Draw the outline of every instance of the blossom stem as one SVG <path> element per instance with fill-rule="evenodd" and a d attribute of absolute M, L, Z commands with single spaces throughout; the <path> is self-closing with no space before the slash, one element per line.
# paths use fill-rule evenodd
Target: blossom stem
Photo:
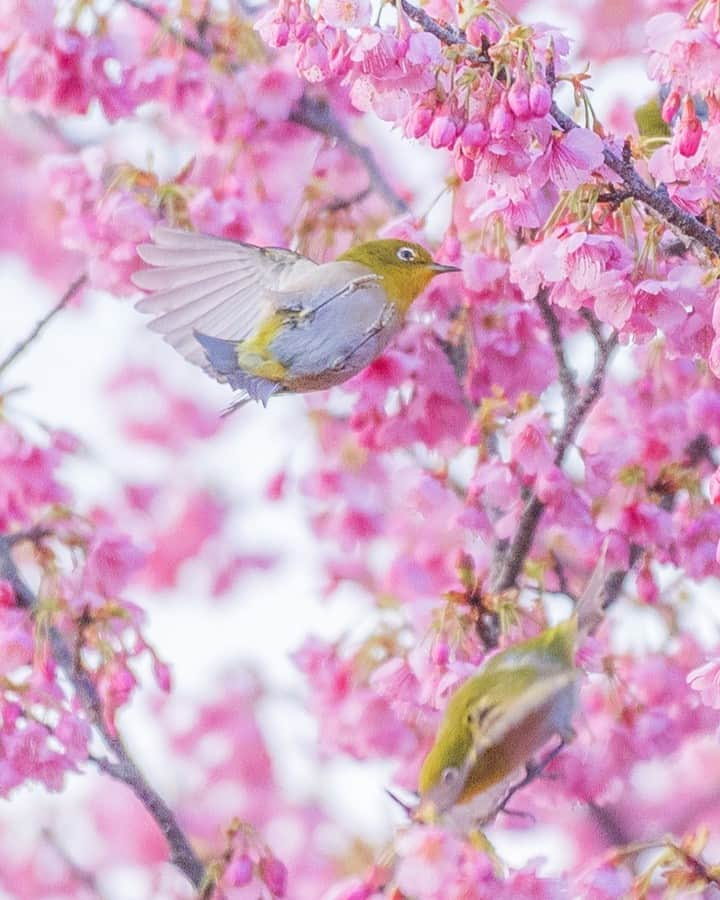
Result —
<path fill-rule="evenodd" d="M 77 664 L 71 648 L 57 628 L 49 627 L 49 640 L 54 658 L 72 686 L 84 708 L 90 721 L 116 760 L 92 758 L 100 770 L 125 783 L 150 813 L 166 838 L 170 851 L 170 860 L 198 890 L 204 880 L 205 870 L 201 861 L 195 853 L 171 810 L 162 798 L 149 784 L 135 762 L 131 758 L 120 737 L 111 733 L 104 719 L 102 701 L 92 680 Z M 15 593 L 18 605 L 32 613 L 38 606 L 37 598 L 20 574 L 11 553 L 12 540 L 7 536 L 0 536 L 0 577 L 10 583 Z"/>
<path fill-rule="evenodd" d="M 59 312 L 63 310 L 70 301 L 78 292 L 87 281 L 87 276 L 83 274 L 73 281 L 59 300 L 44 317 L 40 319 L 27 337 L 18 344 L 0 364 L 0 376 L 6 371 L 27 348 L 32 344 Z"/>
<path fill-rule="evenodd" d="M 367 172 L 371 188 L 381 196 L 396 213 L 403 214 L 410 212 L 409 204 L 389 183 L 369 148 L 353 139 L 340 121 L 334 114 L 326 101 L 320 98 L 313 98 L 303 95 L 290 113 L 289 121 L 337 141 L 353 156 L 360 160 Z M 139 0 L 123 0 L 126 4 L 137 10 L 165 29 L 170 36 L 180 44 L 209 61 L 218 49 L 211 44 L 190 37 L 181 30 L 169 26 L 165 17 Z M 228 65 L 231 71 L 235 72 L 240 69 L 240 64 L 231 60 Z"/>

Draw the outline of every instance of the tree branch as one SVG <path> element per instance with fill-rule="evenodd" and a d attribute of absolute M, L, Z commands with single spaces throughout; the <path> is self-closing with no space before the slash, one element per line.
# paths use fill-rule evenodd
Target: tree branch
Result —
<path fill-rule="evenodd" d="M 629 160 L 625 160 L 605 143 L 603 153 L 605 164 L 621 178 L 626 188 L 626 193 L 654 211 L 677 231 L 696 241 L 715 255 L 720 255 L 720 236 L 711 228 L 705 225 L 694 216 L 684 211 L 671 200 L 664 185 L 654 189 L 642 178 Z M 556 103 L 552 103 L 551 114 L 563 131 L 567 133 L 578 126 L 571 118 L 560 110 Z"/>
<path fill-rule="evenodd" d="M 535 493 L 528 500 L 522 514 L 515 534 L 510 543 L 505 545 L 499 544 L 496 548 L 497 561 L 493 568 L 494 576 L 491 580 L 491 589 L 493 593 L 500 593 L 514 586 L 530 550 L 534 536 L 545 506 Z M 599 322 L 596 336 L 597 346 L 596 361 L 588 383 L 586 387 L 567 412 L 566 421 L 556 444 L 554 463 L 559 467 L 562 463 L 566 452 L 573 440 L 580 426 L 599 397 L 610 357 L 617 343 L 617 334 L 613 333 L 608 340 L 604 340 L 599 331 Z"/>
<path fill-rule="evenodd" d="M 87 276 L 83 274 L 72 282 L 55 306 L 42 318 L 38 322 L 28 336 L 16 346 L 0 364 L 0 377 L 15 361 L 36 339 L 53 319 L 72 299 L 87 281 Z"/>
<path fill-rule="evenodd" d="M 538 307 L 549 334 L 558 367 L 559 378 L 566 410 L 570 410 L 575 402 L 578 389 L 574 373 L 567 362 L 562 335 L 558 318 L 548 300 L 548 288 L 542 285 L 536 294 L 535 302 Z"/>
<path fill-rule="evenodd" d="M 195 888 L 199 888 L 205 877 L 205 868 L 195 853 L 169 807 L 160 796 L 149 784 L 129 754 L 121 739 L 109 731 L 104 719 L 102 702 L 94 684 L 85 671 L 77 666 L 71 648 L 57 628 L 51 625 L 48 631 L 51 649 L 56 662 L 67 678 L 85 710 L 89 720 L 115 758 L 115 763 L 108 759 L 92 759 L 100 769 L 128 785 L 155 820 L 168 842 L 171 862 L 188 878 Z M 13 559 L 11 551 L 12 539 L 5 536 L 0 536 L 0 577 L 9 582 L 14 589 L 18 605 L 32 613 L 37 609 L 37 598 L 21 576 Z"/>
<path fill-rule="evenodd" d="M 354 140 L 340 121 L 335 117 L 326 101 L 320 98 L 313 98 L 303 95 L 290 115 L 289 120 L 337 141 L 343 145 L 349 153 L 361 161 L 366 169 L 372 188 L 399 214 L 408 213 L 410 208 L 406 201 L 395 192 L 385 177 L 370 149 Z"/>
<path fill-rule="evenodd" d="M 350 154 L 360 160 L 366 169 L 372 189 L 381 196 L 396 213 L 401 214 L 410 212 L 409 204 L 392 187 L 383 173 L 370 149 L 352 138 L 345 127 L 334 114 L 325 100 L 318 98 L 310 98 L 304 93 L 291 113 L 288 120 L 341 143 Z M 212 44 L 189 36 L 180 29 L 168 24 L 165 17 L 139 0 L 123 0 L 126 4 L 145 15 L 161 27 L 165 28 L 168 34 L 181 45 L 207 60 L 221 50 Z M 237 61 L 229 60 L 228 65 L 232 72 L 240 71 L 240 65 Z"/>
<path fill-rule="evenodd" d="M 670 199 L 664 185 L 654 189 L 640 176 L 630 160 L 618 155 L 605 141 L 603 152 L 605 164 L 622 179 L 627 197 L 632 197 L 657 213 L 676 230 L 699 243 L 716 256 L 720 256 L 720 236 L 711 228 L 705 225 L 694 216 L 684 211 Z M 469 43 L 463 32 L 455 28 L 442 25 L 426 13 L 406 0 L 401 0 L 403 11 L 424 30 L 434 35 L 445 44 L 451 46 L 470 47 Z M 579 126 L 553 102 L 550 113 L 561 130 L 566 133 Z M 485 51 L 473 48 L 464 56 L 470 64 L 492 66 L 492 61 Z"/>
<path fill-rule="evenodd" d="M 536 779 L 546 768 L 561 752 L 565 747 L 567 743 L 565 739 L 561 739 L 558 745 L 548 752 L 545 757 L 536 762 L 530 762 L 526 765 L 524 777 L 517 784 L 512 785 L 495 811 L 495 815 L 501 811 L 508 813 L 507 805 L 510 799 L 519 791 Z M 509 814 L 513 815 L 512 810 Z"/>

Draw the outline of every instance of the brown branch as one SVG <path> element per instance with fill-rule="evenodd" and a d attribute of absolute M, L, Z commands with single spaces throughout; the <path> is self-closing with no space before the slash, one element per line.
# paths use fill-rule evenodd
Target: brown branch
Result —
<path fill-rule="evenodd" d="M 61 312 L 87 281 L 87 276 L 83 274 L 74 281 L 67 289 L 60 299 L 43 318 L 41 318 L 26 338 L 18 344 L 0 364 L 0 377 L 15 361 L 35 340 L 60 311 Z"/>
<path fill-rule="evenodd" d="M 78 666 L 71 648 L 57 628 L 51 625 L 48 631 L 51 649 L 56 662 L 67 678 L 84 708 L 89 720 L 115 758 L 114 762 L 108 759 L 93 759 L 100 769 L 128 785 L 155 820 L 168 842 L 171 862 L 185 875 L 195 888 L 199 888 L 205 877 L 205 868 L 195 853 L 171 810 L 160 796 L 148 783 L 140 770 L 130 756 L 121 739 L 110 732 L 104 718 L 102 702 L 94 684 L 86 672 Z M 9 582 L 14 589 L 18 605 L 32 613 L 37 609 L 37 598 L 21 576 L 13 559 L 11 551 L 11 540 L 4 536 L 0 536 L 0 577 Z"/>
<path fill-rule="evenodd" d="M 434 35 L 443 43 L 447 45 L 460 47 L 466 60 L 470 63 L 476 65 L 492 65 L 492 61 L 484 49 L 478 49 L 470 45 L 463 31 L 449 25 L 440 24 L 421 8 L 415 6 L 406 0 L 401 0 L 402 9 L 407 16 L 425 31 Z"/>
<path fill-rule="evenodd" d="M 592 801 L 587 801 L 585 805 L 597 825 L 602 832 L 609 844 L 614 847 L 622 847 L 628 845 L 632 840 L 610 808 L 605 806 L 601 806 Z"/>
<path fill-rule="evenodd" d="M 491 589 L 493 593 L 500 593 L 514 586 L 529 552 L 544 509 L 544 503 L 533 493 L 526 503 L 513 539 L 508 544 L 495 546 L 496 563 L 493 569 L 494 574 L 491 580 Z M 574 403 L 568 411 L 565 424 L 556 444 L 554 462 L 558 467 L 562 464 L 566 451 L 574 439 L 579 428 L 600 395 L 610 357 L 617 343 L 617 334 L 613 333 L 607 341 L 603 339 L 598 327 L 596 336 L 597 346 L 596 361 L 588 383 L 583 392 L 577 396 Z"/>
<path fill-rule="evenodd" d="M 561 739 L 558 745 L 548 752 L 546 756 L 537 762 L 530 762 L 526 765 L 524 777 L 510 788 L 495 811 L 495 815 L 502 811 L 511 814 L 516 814 L 506 808 L 509 801 L 516 793 L 538 778 L 547 767 L 561 752 L 565 747 L 567 743 L 565 739 Z"/>
<path fill-rule="evenodd" d="M 569 366 L 565 353 L 563 339 L 558 318 L 548 299 L 548 287 L 542 286 L 536 294 L 535 302 L 539 309 L 548 332 L 557 363 L 560 383 L 566 410 L 570 410 L 575 402 L 578 389 L 574 373 Z"/>
<path fill-rule="evenodd" d="M 720 234 L 701 222 L 694 216 L 684 211 L 671 200 L 664 185 L 654 188 L 639 175 L 627 153 L 619 155 L 609 146 L 608 142 L 604 142 L 603 153 L 605 164 L 622 179 L 627 197 L 632 197 L 657 213 L 678 231 L 696 241 L 716 256 L 720 256 Z M 490 66 L 494 64 L 487 53 L 471 46 L 463 32 L 451 26 L 442 25 L 426 13 L 406 0 L 401 0 L 403 11 L 424 30 L 434 35 L 447 46 L 470 47 L 464 58 L 471 64 Z M 550 113 L 561 130 L 566 133 L 579 126 L 553 102 Z"/>
<path fill-rule="evenodd" d="M 621 178 L 626 188 L 626 193 L 653 210 L 678 231 L 696 241 L 715 255 L 720 255 L 720 236 L 711 228 L 701 222 L 694 216 L 684 211 L 671 200 L 664 185 L 654 188 L 641 178 L 630 160 L 616 153 L 605 142 L 603 150 L 605 164 Z M 562 130 L 567 133 L 578 126 L 571 118 L 560 110 L 556 103 L 552 103 L 551 114 Z"/>
<path fill-rule="evenodd" d="M 43 828 L 41 832 L 42 836 L 46 842 L 54 851 L 76 880 L 83 884 L 94 893 L 97 898 L 102 898 L 103 896 L 96 878 L 92 873 L 84 869 L 76 863 L 62 845 L 57 835 L 50 828 Z"/>
<path fill-rule="evenodd" d="M 182 29 L 172 24 L 166 16 L 137 0 L 124 0 L 125 3 L 140 12 L 161 27 L 175 42 L 208 60 L 216 52 L 218 48 L 200 38 L 195 38 L 186 34 Z M 230 61 L 230 68 L 234 71 L 239 68 L 238 64 Z"/>
<path fill-rule="evenodd" d="M 389 184 L 370 149 L 354 140 L 340 121 L 335 117 L 326 101 L 320 98 L 312 98 L 304 94 L 290 114 L 289 120 L 341 143 L 349 153 L 361 161 L 365 167 L 372 187 L 399 214 L 410 212 L 410 206 Z"/>
<path fill-rule="evenodd" d="M 345 127 L 334 114 L 325 100 L 318 98 L 311 98 L 304 94 L 290 114 L 289 121 L 316 132 L 341 143 L 349 153 L 360 161 L 366 169 L 371 188 L 381 196 L 396 213 L 403 214 L 410 212 L 409 204 L 391 186 L 370 149 L 352 138 Z M 181 30 L 168 24 L 166 18 L 139 0 L 124 0 L 125 3 L 145 15 L 160 26 L 165 28 L 170 36 L 183 46 L 205 59 L 208 60 L 221 49 L 210 43 L 190 37 Z M 228 65 L 232 72 L 238 72 L 241 66 L 237 61 L 229 60 Z"/>

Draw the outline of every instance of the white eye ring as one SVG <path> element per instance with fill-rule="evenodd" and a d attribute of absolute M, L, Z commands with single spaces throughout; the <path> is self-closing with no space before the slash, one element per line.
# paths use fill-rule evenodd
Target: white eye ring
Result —
<path fill-rule="evenodd" d="M 443 770 L 441 776 L 441 780 L 444 785 L 449 785 L 455 782 L 459 775 L 459 769 L 455 767 L 448 767 Z"/>
<path fill-rule="evenodd" d="M 416 258 L 416 252 L 410 247 L 400 247 L 397 252 L 397 256 L 401 261 L 406 262 L 413 262 Z"/>

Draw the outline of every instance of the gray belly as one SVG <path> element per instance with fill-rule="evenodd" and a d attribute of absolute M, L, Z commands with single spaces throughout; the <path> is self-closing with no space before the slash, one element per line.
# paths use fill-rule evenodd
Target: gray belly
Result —
<path fill-rule="evenodd" d="M 360 371 L 382 352 L 402 324 L 394 307 L 387 307 L 378 290 L 355 292 L 332 301 L 322 308 L 296 320 L 278 333 L 271 343 L 271 353 L 288 370 L 287 385 L 307 389 L 319 389 L 338 384 Z"/>

